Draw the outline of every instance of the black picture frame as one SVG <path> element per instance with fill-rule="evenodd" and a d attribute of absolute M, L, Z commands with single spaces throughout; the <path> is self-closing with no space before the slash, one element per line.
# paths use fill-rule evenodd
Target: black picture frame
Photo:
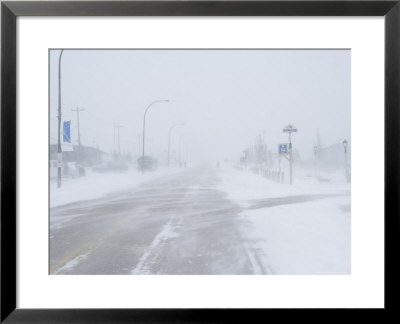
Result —
<path fill-rule="evenodd" d="M 344 1 L 327 0 L 301 1 L 270 0 L 248 1 L 168 1 L 2 1 L 1 6 L 1 318 L 1 322 L 10 323 L 143 323 L 154 323 L 243 322 L 245 318 L 250 322 L 265 322 L 271 314 L 283 310 L 259 309 L 93 309 L 20 309 L 16 307 L 17 294 L 16 271 L 16 220 L 17 202 L 16 145 L 17 141 L 16 104 L 16 48 L 17 40 L 16 19 L 20 16 L 385 16 L 385 22 L 385 265 L 385 309 L 365 310 L 347 310 L 346 312 L 357 312 L 357 316 L 380 319 L 390 312 L 395 312 L 398 306 L 396 296 L 399 290 L 399 271 L 396 265 L 400 250 L 399 183 L 399 176 L 400 79 L 400 0 Z M 310 320 L 310 311 L 320 314 L 322 310 L 290 310 L 296 313 L 296 317 L 306 317 Z M 323 310 L 339 318 L 335 310 Z"/>

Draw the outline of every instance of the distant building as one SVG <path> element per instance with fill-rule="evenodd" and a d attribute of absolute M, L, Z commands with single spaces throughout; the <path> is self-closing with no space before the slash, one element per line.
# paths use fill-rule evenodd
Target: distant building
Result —
<path fill-rule="evenodd" d="M 106 161 L 110 161 L 113 157 L 111 155 L 100 150 L 96 148 L 92 147 L 73 145 L 73 150 L 69 151 L 63 151 L 63 161 L 68 162 L 76 162 L 85 166 L 93 166 L 98 165 Z M 57 160 L 58 144 L 50 144 L 49 150 L 50 160 Z"/>

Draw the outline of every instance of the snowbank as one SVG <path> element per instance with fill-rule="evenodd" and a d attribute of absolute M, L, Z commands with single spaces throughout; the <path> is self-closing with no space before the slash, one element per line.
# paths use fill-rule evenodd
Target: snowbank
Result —
<path fill-rule="evenodd" d="M 158 178 L 172 175 L 182 171 L 182 169 L 175 169 L 161 168 L 154 172 L 147 172 L 142 174 L 136 170 L 129 170 L 128 172 L 120 173 L 97 173 L 89 171 L 85 177 L 73 179 L 63 179 L 62 187 L 58 189 L 56 181 L 50 181 L 50 207 L 53 207 L 74 202 L 100 198 L 112 192 L 133 188 L 145 182 Z"/>
<path fill-rule="evenodd" d="M 294 184 L 290 185 L 286 183 L 282 184 L 264 178 L 261 174 L 257 174 L 245 169 L 239 170 L 229 167 L 221 168 L 219 175 L 222 180 L 218 187 L 222 191 L 226 192 L 231 200 L 242 203 L 240 205 L 246 205 L 247 201 L 257 199 L 299 195 L 324 194 L 328 195 L 332 194 L 343 195 L 350 195 L 350 185 L 344 183 L 344 178 L 341 183 L 336 174 L 329 175 L 334 181 L 326 183 L 319 183 L 316 178 L 307 178 L 303 176 L 294 179 Z"/>
<path fill-rule="evenodd" d="M 228 197 L 243 207 L 241 218 L 243 224 L 241 231 L 245 241 L 252 245 L 250 250 L 257 251 L 258 258 L 275 274 L 350 274 L 350 240 L 351 234 L 350 227 L 350 186 L 346 184 L 320 184 L 316 181 L 298 179 L 293 186 L 277 184 L 247 170 L 239 171 L 229 167 L 220 172 L 221 183 L 219 188 L 226 192 Z M 310 197 L 297 203 L 290 200 L 293 196 Z"/>

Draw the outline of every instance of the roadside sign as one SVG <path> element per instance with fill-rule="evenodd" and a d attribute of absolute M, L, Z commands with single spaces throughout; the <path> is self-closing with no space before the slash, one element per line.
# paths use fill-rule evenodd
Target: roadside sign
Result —
<path fill-rule="evenodd" d="M 293 132 L 297 132 L 297 128 L 293 125 L 292 124 L 288 124 L 283 130 L 283 132 L 291 133 Z"/>
<path fill-rule="evenodd" d="M 288 150 L 287 149 L 287 144 L 279 144 L 279 154 L 283 154 L 281 153 L 287 154 Z"/>
<path fill-rule="evenodd" d="M 297 132 L 297 128 L 285 128 L 284 127 L 283 132 L 289 132 L 289 133 L 293 132 Z"/>

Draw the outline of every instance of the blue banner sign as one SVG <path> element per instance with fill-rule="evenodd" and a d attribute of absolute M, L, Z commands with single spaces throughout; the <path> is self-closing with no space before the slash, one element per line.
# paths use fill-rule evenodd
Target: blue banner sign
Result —
<path fill-rule="evenodd" d="M 63 124 L 63 142 L 71 143 L 70 129 L 70 125 L 71 121 L 64 121 Z"/>

